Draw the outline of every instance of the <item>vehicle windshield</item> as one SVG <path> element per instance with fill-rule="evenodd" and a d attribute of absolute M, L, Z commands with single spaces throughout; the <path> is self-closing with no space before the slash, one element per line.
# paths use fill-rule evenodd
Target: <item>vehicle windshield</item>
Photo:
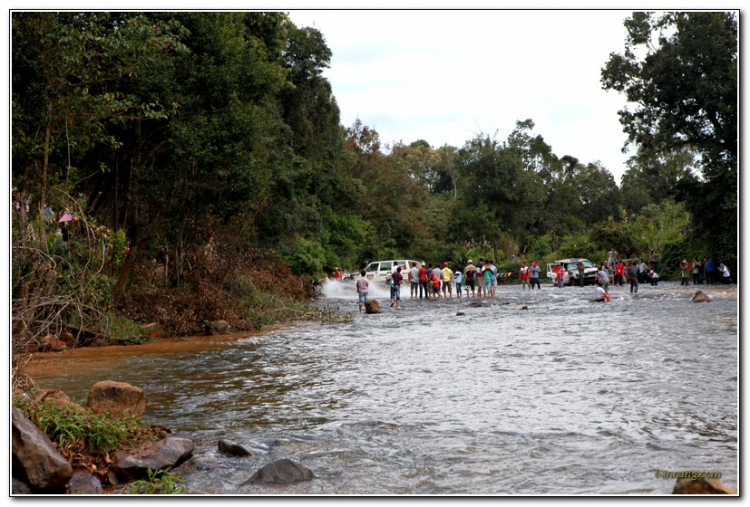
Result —
<path fill-rule="evenodd" d="M 367 272 L 372 272 L 377 271 L 379 263 L 372 263 L 368 265 L 365 270 Z"/>

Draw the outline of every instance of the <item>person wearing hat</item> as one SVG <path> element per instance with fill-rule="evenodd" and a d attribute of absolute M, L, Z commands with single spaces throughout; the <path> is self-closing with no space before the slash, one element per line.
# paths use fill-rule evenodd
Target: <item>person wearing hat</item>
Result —
<path fill-rule="evenodd" d="M 469 296 L 469 289 L 471 289 L 471 296 L 474 297 L 475 295 L 475 281 L 477 268 L 474 265 L 472 260 L 468 260 L 467 264 L 464 269 L 464 282 L 466 289 L 466 293 L 467 299 Z"/>
<path fill-rule="evenodd" d="M 680 263 L 681 276 L 682 274 L 681 282 L 681 286 L 684 285 L 686 286 L 689 285 L 689 281 L 691 266 L 686 259 L 682 259 L 684 260 Z"/>
<path fill-rule="evenodd" d="M 443 297 L 446 298 L 446 288 L 447 290 L 448 296 L 452 298 L 453 272 L 449 267 L 449 262 L 444 262 L 443 269 L 441 270 L 442 276 L 442 287 Z"/>
<path fill-rule="evenodd" d="M 342 273 L 339 267 L 335 267 L 333 274 L 333 278 L 338 281 L 341 281 L 342 277 Z"/>

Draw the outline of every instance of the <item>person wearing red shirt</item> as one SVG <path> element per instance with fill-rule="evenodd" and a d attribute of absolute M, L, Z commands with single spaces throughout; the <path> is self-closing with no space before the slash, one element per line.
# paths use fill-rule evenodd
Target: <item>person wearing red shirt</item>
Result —
<path fill-rule="evenodd" d="M 424 262 L 422 262 L 419 269 L 418 273 L 419 281 L 419 298 L 422 300 L 424 291 L 424 297 L 429 298 L 430 294 L 428 291 L 428 287 L 427 270 Z"/>
<path fill-rule="evenodd" d="M 622 286 L 623 284 L 624 273 L 625 267 L 621 260 L 618 260 L 615 266 L 615 279 L 614 284 Z"/>

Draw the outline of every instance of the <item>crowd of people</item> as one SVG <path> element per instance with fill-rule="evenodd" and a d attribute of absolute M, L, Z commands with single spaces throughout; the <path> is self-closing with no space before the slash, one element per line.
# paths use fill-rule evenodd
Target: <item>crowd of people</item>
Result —
<path fill-rule="evenodd" d="M 401 288 L 404 284 L 409 283 L 411 298 L 434 300 L 456 297 L 495 297 L 498 281 L 504 273 L 499 274 L 498 269 L 490 259 L 479 259 L 477 265 L 470 259 L 464 268 L 452 270 L 448 262 L 444 262 L 442 268 L 437 265 L 413 262 L 404 273 L 401 266 L 395 266 L 386 279 L 390 289 L 391 307 L 400 308 Z M 641 284 L 659 285 L 660 276 L 657 272 L 657 255 L 651 249 L 648 264 L 642 259 L 621 259 L 613 248 L 608 254 L 608 258 L 599 264 L 595 278 L 595 296 L 593 301 L 610 301 L 609 290 L 611 285 L 623 286 L 625 282 L 629 283 L 631 293 L 637 293 Z M 721 262 L 717 268 L 712 261 L 704 257 L 702 261 L 695 258 L 692 264 L 683 259 L 681 265 L 683 285 L 687 285 L 691 273 L 694 284 L 713 283 L 729 283 L 730 275 L 728 268 Z M 523 261 L 517 275 L 524 289 L 541 288 L 540 280 L 541 268 L 533 260 L 529 266 Z M 364 270 L 356 281 L 360 314 L 368 295 L 369 281 Z M 563 287 L 567 266 L 553 266 L 553 283 L 558 287 Z M 584 266 L 580 261 L 573 272 L 579 286 L 584 286 Z M 336 268 L 333 274 L 333 279 L 342 280 L 341 269 Z"/>

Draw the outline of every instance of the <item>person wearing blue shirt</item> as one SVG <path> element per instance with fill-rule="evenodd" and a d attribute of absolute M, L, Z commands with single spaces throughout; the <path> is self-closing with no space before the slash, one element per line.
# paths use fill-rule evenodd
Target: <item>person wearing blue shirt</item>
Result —
<path fill-rule="evenodd" d="M 707 284 L 714 284 L 714 265 L 713 261 L 704 257 L 704 272 L 705 276 L 704 277 Z"/>

